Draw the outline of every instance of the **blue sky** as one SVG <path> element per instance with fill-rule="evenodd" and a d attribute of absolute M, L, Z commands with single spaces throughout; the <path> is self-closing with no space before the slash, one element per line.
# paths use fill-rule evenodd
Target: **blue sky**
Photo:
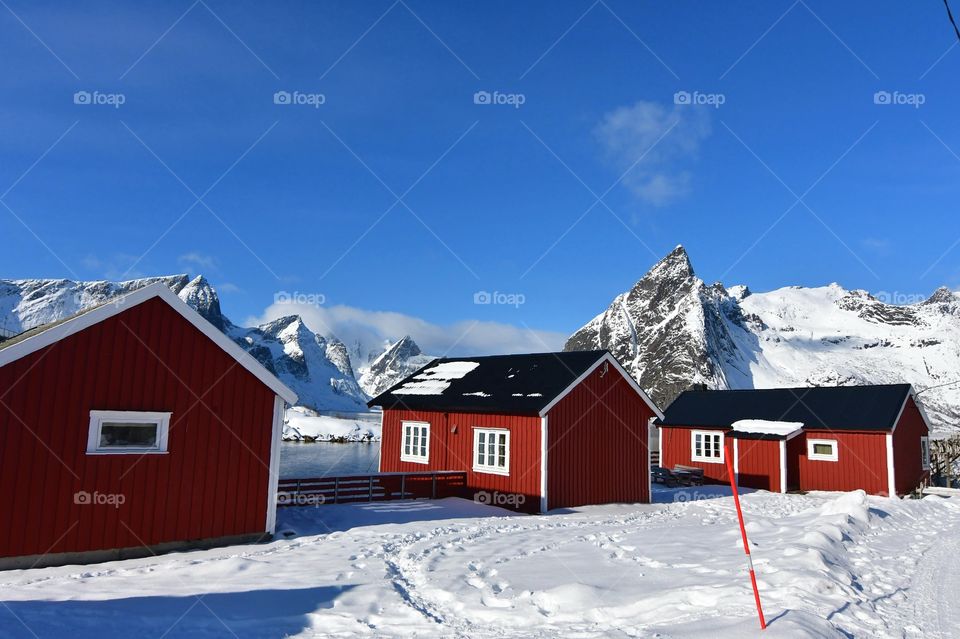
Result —
<path fill-rule="evenodd" d="M 686 245 L 698 274 L 707 282 L 748 283 L 754 290 L 837 281 L 847 287 L 920 296 L 941 285 L 960 287 L 958 84 L 960 49 L 940 2 L 599 2 L 294 2 L 34 3 L 6 0 L 0 18 L 5 73 L 0 74 L 0 230 L 0 276 L 98 279 L 201 271 L 219 288 L 225 313 L 238 320 L 261 315 L 280 292 L 315 295 L 342 314 L 390 310 L 399 327 L 422 320 L 443 328 L 481 319 L 495 336 L 498 327 L 535 328 L 555 337 L 576 330 L 678 243 Z M 477 290 L 522 295 L 522 305 L 473 303 Z M 274 104 L 278 90 L 298 100 L 323 104 Z M 487 92 L 504 104 L 474 103 L 479 91 Z M 75 104 L 75 93 L 105 104 Z"/>

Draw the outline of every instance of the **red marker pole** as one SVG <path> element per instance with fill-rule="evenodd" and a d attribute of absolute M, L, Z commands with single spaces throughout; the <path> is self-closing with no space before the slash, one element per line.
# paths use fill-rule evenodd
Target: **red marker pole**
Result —
<path fill-rule="evenodd" d="M 761 630 L 765 629 L 766 626 L 751 555 L 741 507 L 738 492 L 735 474 L 731 460 L 731 450 L 728 448 L 725 455 L 726 466 L 736 508 L 744 548 L 747 559 L 750 578 L 754 594 Z"/>

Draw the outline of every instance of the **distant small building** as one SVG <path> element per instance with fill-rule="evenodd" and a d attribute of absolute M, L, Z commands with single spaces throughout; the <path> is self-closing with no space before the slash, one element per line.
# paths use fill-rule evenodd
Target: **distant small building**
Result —
<path fill-rule="evenodd" d="M 284 405 L 297 397 L 245 351 L 162 284 L 153 284 L 61 321 L 31 329 L 0 344 L 0 568 L 23 568 L 144 556 L 168 550 L 260 539 L 274 532 L 280 434 Z"/>
<path fill-rule="evenodd" d="M 929 474 L 929 423 L 909 384 L 684 392 L 665 410 L 665 416 L 655 423 L 659 427 L 661 465 L 668 468 L 680 465 L 702 468 L 706 481 L 727 482 L 726 455 L 731 455 L 740 486 L 783 492 L 795 490 L 846 491 L 860 489 L 876 495 L 901 495 L 913 491 Z"/>
<path fill-rule="evenodd" d="M 614 502 L 650 502 L 650 485 L 648 433 L 650 420 L 663 414 L 607 350 L 437 359 L 368 403 L 383 410 L 380 472 L 466 471 L 468 498 L 528 512 L 543 512 L 548 509 Z"/>

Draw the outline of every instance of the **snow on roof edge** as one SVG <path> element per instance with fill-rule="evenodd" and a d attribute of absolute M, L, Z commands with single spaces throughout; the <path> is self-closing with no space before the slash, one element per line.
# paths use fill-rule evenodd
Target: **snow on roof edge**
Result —
<path fill-rule="evenodd" d="M 732 425 L 733 430 L 744 433 L 786 436 L 803 429 L 804 424 L 800 422 L 794 422 L 776 421 L 757 419 L 736 420 Z"/>

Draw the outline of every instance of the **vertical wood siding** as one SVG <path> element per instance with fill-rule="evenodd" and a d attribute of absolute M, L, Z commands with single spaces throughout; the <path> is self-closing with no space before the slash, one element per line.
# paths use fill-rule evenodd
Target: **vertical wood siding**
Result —
<path fill-rule="evenodd" d="M 871 494 L 886 495 L 888 491 L 886 453 L 886 432 L 853 432 L 819 431 L 807 430 L 795 439 L 803 440 L 798 465 L 800 490 L 848 491 L 862 489 Z M 810 460 L 807 454 L 807 439 L 830 439 L 838 441 L 838 462 Z"/>
<path fill-rule="evenodd" d="M 655 414 L 612 365 L 604 375 L 602 365 L 551 409 L 548 415 L 548 508 L 572 507 L 589 504 L 649 502 L 649 466 L 648 421 Z"/>
<path fill-rule="evenodd" d="M 110 549 L 263 532 L 265 527 L 274 393 L 165 303 L 154 298 L 0 369 L 0 490 L 3 524 L 0 528 L 0 557 Z M 172 412 L 168 455 L 86 455 L 89 415 L 93 409 Z M 122 506 L 76 504 L 74 497 L 79 491 L 124 496 Z"/>
<path fill-rule="evenodd" d="M 694 430 L 703 431 L 722 431 L 723 429 L 669 427 L 661 428 L 662 434 L 661 467 L 672 468 L 678 464 L 704 469 L 704 481 L 708 483 L 728 483 L 727 472 L 725 463 L 700 462 L 692 460 L 691 442 L 691 434 Z M 727 446 L 725 455 L 731 452 Z M 725 448 L 727 439 L 725 436 L 724 441 Z"/>
<path fill-rule="evenodd" d="M 454 470 L 467 472 L 466 491 L 464 497 L 526 512 L 535 512 L 539 509 L 540 491 L 540 418 L 535 416 L 522 416 L 498 414 L 451 413 L 386 409 L 383 414 L 380 472 L 418 472 L 434 470 Z M 473 471 L 473 428 L 494 428 L 510 430 L 510 474 L 506 476 Z M 430 426 L 429 464 L 400 461 L 402 432 L 401 425 L 402 421 L 428 422 Z"/>
<path fill-rule="evenodd" d="M 737 439 L 736 443 L 738 450 L 738 486 L 778 492 L 781 488 L 780 483 L 780 440 Z"/>
<path fill-rule="evenodd" d="M 923 469 L 920 438 L 928 435 L 928 429 L 914 400 L 910 397 L 893 434 L 895 481 L 895 486 L 898 494 L 907 494 L 914 490 L 926 476 L 930 472 Z"/>

